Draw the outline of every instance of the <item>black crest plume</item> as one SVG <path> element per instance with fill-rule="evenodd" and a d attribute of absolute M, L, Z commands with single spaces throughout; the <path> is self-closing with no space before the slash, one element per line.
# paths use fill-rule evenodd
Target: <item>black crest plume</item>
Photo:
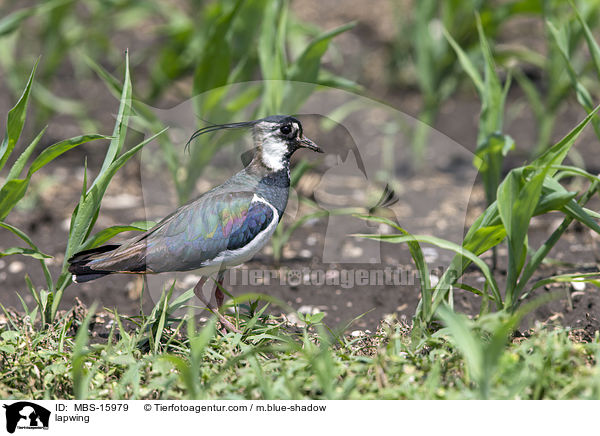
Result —
<path fill-rule="evenodd" d="M 376 210 L 376 209 L 389 207 L 393 205 L 399 201 L 399 198 L 391 187 L 387 183 L 381 196 L 377 203 L 369 209 L 369 214 L 372 215 Z"/>
<path fill-rule="evenodd" d="M 187 142 L 185 146 L 185 150 L 187 151 L 191 142 L 195 139 L 204 134 L 220 130 L 227 129 L 237 128 L 250 127 L 256 124 L 260 120 L 256 120 L 252 121 L 232 123 L 220 124 L 215 124 L 208 126 L 202 128 L 194 132 L 190 138 Z"/>

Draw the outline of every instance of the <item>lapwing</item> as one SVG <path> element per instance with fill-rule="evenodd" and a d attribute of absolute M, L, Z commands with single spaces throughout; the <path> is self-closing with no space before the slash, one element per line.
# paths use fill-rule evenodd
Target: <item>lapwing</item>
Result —
<path fill-rule="evenodd" d="M 148 231 L 118 244 L 111 244 L 79 252 L 69 259 L 69 271 L 76 283 L 91 281 L 115 273 L 131 273 L 140 274 L 196 270 L 201 277 L 194 290 L 199 299 L 213 312 L 215 307 L 202 295 L 202 288 L 207 278 L 217 272 L 217 284 L 215 298 L 218 308 L 223 304 L 224 296 L 221 290 L 225 269 L 248 261 L 269 241 L 282 217 L 287 204 L 290 184 L 290 158 L 297 149 L 305 148 L 321 153 L 322 149 L 304 135 L 300 121 L 294 117 L 277 115 L 247 122 L 213 125 L 200 129 L 193 134 L 188 144 L 198 136 L 223 129 L 242 128 L 252 128 L 254 144 L 254 156 L 243 169 L 222 184 L 206 192 L 193 201 L 177 209 Z M 217 309 L 216 314 L 226 329 L 238 331 Z"/>

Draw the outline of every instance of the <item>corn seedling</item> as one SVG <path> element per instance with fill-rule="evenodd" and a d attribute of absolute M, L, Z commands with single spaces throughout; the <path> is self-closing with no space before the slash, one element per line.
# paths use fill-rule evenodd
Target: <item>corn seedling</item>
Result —
<path fill-rule="evenodd" d="M 98 135 L 85 135 L 61 141 L 46 148 L 33 160 L 24 177 L 21 176 L 29 158 L 43 135 L 44 130 L 36 137 L 12 165 L 6 180 L 0 190 L 0 219 L 4 219 L 25 194 L 31 178 L 34 173 L 59 156 L 73 148 L 90 141 L 100 139 L 111 139 L 101 170 L 88 189 L 86 175 L 80 199 L 72 215 L 69 231 L 68 241 L 61 273 L 55 283 L 45 262 L 50 256 L 43 254 L 25 233 L 4 221 L 0 221 L 0 226 L 11 232 L 27 244 L 29 248 L 15 247 L 2 252 L 2 256 L 18 254 L 31 256 L 39 260 L 46 280 L 46 289 L 37 295 L 33 287 L 29 286 L 39 307 L 43 322 L 52 322 L 55 318 L 64 291 L 71 282 L 71 276 L 67 269 L 68 265 L 67 260 L 77 251 L 86 248 L 92 248 L 123 231 L 145 229 L 138 226 L 118 226 L 105 229 L 92 236 L 91 232 L 98 216 L 102 199 L 109 183 L 118 170 L 138 151 L 162 132 L 152 136 L 123 153 L 131 105 L 131 85 L 127 60 L 125 80 L 121 97 L 119 111 L 112 136 Z M 35 72 L 34 68 L 22 96 L 8 115 L 6 134 L 0 149 L 0 169 L 4 166 L 19 140 L 25 121 L 26 111 Z"/>
<path fill-rule="evenodd" d="M 529 165 L 512 169 L 498 187 L 496 200 L 475 221 L 467 232 L 461 245 L 431 236 L 411 234 L 389 219 L 367 216 L 358 216 L 363 219 L 386 223 L 401 233 L 390 235 L 357 235 L 363 237 L 393 243 L 408 243 L 413 260 L 420 274 L 422 296 L 415 315 L 415 325 L 428 324 L 433 318 L 439 305 L 446 300 L 453 286 L 461 288 L 482 297 L 482 312 L 487 312 L 487 302 L 492 301 L 498 310 L 514 314 L 530 290 L 540 285 L 534 284 L 528 288 L 529 280 L 574 219 L 600 234 L 600 227 L 593 218 L 598 215 L 583 207 L 597 191 L 599 184 L 598 178 L 579 169 L 563 167 L 562 163 L 577 137 L 596 114 L 597 108 L 561 140 Z M 564 216 L 563 221 L 538 249 L 534 249 L 527 243 L 527 233 L 532 217 L 550 212 L 559 210 Z M 422 243 L 432 244 L 457 253 L 435 287 L 430 287 L 429 271 L 420 247 Z M 478 257 L 504 240 L 508 241 L 508 268 L 505 291 L 502 295 L 490 268 Z M 568 171 L 569 175 L 581 175 L 592 181 L 587 190 L 578 197 L 576 192 L 570 192 L 558 182 L 564 175 L 559 171 Z M 486 282 L 483 290 L 459 283 L 460 278 L 472 262 L 482 271 Z"/>
<path fill-rule="evenodd" d="M 496 193 L 501 177 L 503 159 L 510 150 L 514 148 L 514 141 L 507 135 L 502 135 L 505 102 L 510 85 L 510 75 L 503 86 L 498 75 L 491 51 L 484 33 L 480 17 L 477 14 L 477 28 L 480 40 L 480 47 L 484 60 L 484 68 L 483 77 L 466 54 L 450 34 L 444 28 L 444 34 L 449 43 L 456 52 L 458 58 L 464 70 L 468 74 L 476 88 L 481 102 L 481 109 L 479 123 L 478 140 L 474 162 L 482 177 L 488 204 L 492 203 L 496 198 Z"/>

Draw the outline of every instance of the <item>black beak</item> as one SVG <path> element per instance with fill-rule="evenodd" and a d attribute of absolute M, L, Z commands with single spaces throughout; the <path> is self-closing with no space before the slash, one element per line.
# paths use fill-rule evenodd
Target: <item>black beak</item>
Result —
<path fill-rule="evenodd" d="M 324 153 L 322 149 L 316 144 L 311 140 L 303 136 L 298 140 L 298 143 L 300 147 L 309 149 L 319 153 Z"/>

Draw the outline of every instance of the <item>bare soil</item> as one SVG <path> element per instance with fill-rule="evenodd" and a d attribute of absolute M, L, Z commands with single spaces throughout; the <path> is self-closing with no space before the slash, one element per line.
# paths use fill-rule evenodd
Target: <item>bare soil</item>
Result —
<path fill-rule="evenodd" d="M 302 312 L 327 312 L 324 322 L 333 327 L 374 330 L 387 313 L 410 319 L 419 300 L 419 286 L 407 247 L 403 245 L 374 243 L 351 237 L 349 233 L 386 231 L 374 225 L 339 223 L 331 217 L 309 221 L 295 232 L 284 249 L 280 266 L 274 266 L 272 250 L 267 248 L 244 266 L 248 270 L 260 271 L 277 269 L 283 278 L 297 280 L 291 284 L 275 278 L 268 284 L 252 286 L 239 283 L 244 273 L 236 272 L 236 285 L 226 280 L 225 287 L 235 296 L 250 292 L 265 293 Z M 423 168 L 412 167 L 406 148 L 398 148 L 394 158 L 395 186 L 399 202 L 388 210 L 410 232 L 446 237 L 456 241 L 485 206 L 481 183 L 471 183 L 472 165 L 468 152 L 475 149 L 479 103 L 469 92 L 461 92 L 442 107 L 435 128 L 440 138 L 444 136 L 461 146 L 461 150 L 444 148 L 445 141 L 431 145 Z M 420 105 L 416 91 L 394 85 L 387 71 L 395 15 L 385 9 L 361 6 L 364 2 L 356 2 L 355 6 L 318 8 L 319 2 L 294 2 L 295 13 L 326 28 L 354 19 L 360 20 L 357 27 L 341 37 L 338 46 L 344 60 L 343 65 L 332 58 L 328 66 L 363 84 L 371 97 L 378 98 L 404 114 L 417 115 Z M 92 176 L 100 167 L 106 146 L 99 143 L 86 145 L 68 153 L 36 174 L 23 205 L 11 213 L 8 222 L 24 230 L 45 252 L 54 256 L 49 265 L 56 277 L 63 260 L 69 218 L 79 196 L 85 158 Z M 144 164 L 138 159 L 127 164 L 111 184 L 97 224 L 97 229 L 167 214 L 174 195 L 163 204 L 146 205 Z M 90 283 L 70 286 L 65 293 L 61 308 L 72 308 L 77 297 L 87 306 L 96 300 L 102 307 L 115 308 L 122 314 L 137 314 L 141 310 L 149 311 L 160 292 L 162 280 L 154 277 L 147 281 L 151 291 L 140 298 L 143 280 L 135 276 L 115 275 Z M 318 161 L 309 156 L 317 165 L 303 180 L 297 191 L 321 204 L 333 204 L 338 197 L 358 197 L 365 201 L 365 185 L 348 183 L 350 179 L 332 172 L 337 158 L 346 163 L 349 154 L 337 148 L 345 134 L 341 128 L 319 133 L 317 124 L 309 120 L 314 139 L 334 157 Z M 592 285 L 576 289 L 567 284 L 561 287 L 541 288 L 533 296 L 558 290 L 557 298 L 535 310 L 526 320 L 530 324 L 536 321 L 558 323 L 592 332 L 600 328 L 600 292 Z M 588 229 L 574 223 L 549 256 L 551 260 L 536 272 L 533 281 L 560 273 L 597 271 L 599 254 L 595 237 Z M 36 286 L 43 286 L 43 278 L 37 260 L 12 256 L 0 259 L 0 304 L 21 310 L 17 293 L 31 306 L 34 301 L 26 290 L 24 276 L 29 275 Z M 400 285 L 375 282 L 369 285 L 311 284 L 304 280 L 307 268 L 311 271 L 325 271 L 334 282 L 335 275 L 347 271 L 401 270 L 408 278 Z M 536 137 L 536 125 L 526 108 L 507 116 L 506 130 L 517 141 L 517 151 L 508 156 L 506 170 L 525 161 Z M 222 167 L 232 154 L 217 154 L 214 165 L 197 184 L 199 193 L 232 174 L 238 163 Z M 600 154 L 596 152 L 599 144 L 590 129 L 576 145 L 588 171 L 600 174 Z M 534 219 L 530 231 L 530 244 L 536 248 L 560 222 L 558 213 Z M 573 100 L 557 120 L 555 138 L 560 138 L 583 118 L 583 112 Z M 455 308 L 470 314 L 478 314 L 480 299 L 464 291 L 455 290 Z M 72 120 L 59 118 L 62 128 L 52 128 L 42 147 L 72 134 L 77 128 Z M 97 112 L 107 114 L 115 113 L 116 103 L 105 90 L 98 88 Z M 444 266 L 451 258 L 451 253 L 429 248 L 427 252 L 433 266 Z M 0 232 L 0 248 L 22 245 L 9 232 Z M 193 285 L 193 274 L 177 274 L 178 292 Z M 496 277 L 502 287 L 506 249 L 501 246 Z M 482 275 L 475 269 L 469 269 L 465 283 L 482 286 Z M 523 97 L 517 89 L 510 93 L 508 107 L 522 107 Z M 333 240 L 327 232 L 338 226 L 353 230 L 333 239 L 337 246 L 326 247 Z M 0 92 L 0 113 L 5 114 L 10 106 L 9 92 Z M 167 177 L 158 177 L 153 181 L 167 193 L 173 193 Z M 300 206 L 295 218 L 286 218 L 285 225 L 311 210 Z M 326 253 L 340 253 L 340 262 L 323 259 Z M 318 190 L 318 185 L 327 176 L 331 176 L 327 189 Z M 289 313 L 289 308 L 273 305 L 271 311 Z M 365 152 L 363 157 L 367 163 L 380 156 Z M 107 115 L 103 131 L 110 131 L 112 120 Z M 66 83 L 72 77 L 66 71 L 61 79 Z M 595 199 L 589 207 L 597 209 L 600 203 Z M 320 198 L 314 191 L 331 194 Z M 296 271 L 304 277 L 298 285 Z M 377 118 L 362 122 L 377 124 Z"/>

